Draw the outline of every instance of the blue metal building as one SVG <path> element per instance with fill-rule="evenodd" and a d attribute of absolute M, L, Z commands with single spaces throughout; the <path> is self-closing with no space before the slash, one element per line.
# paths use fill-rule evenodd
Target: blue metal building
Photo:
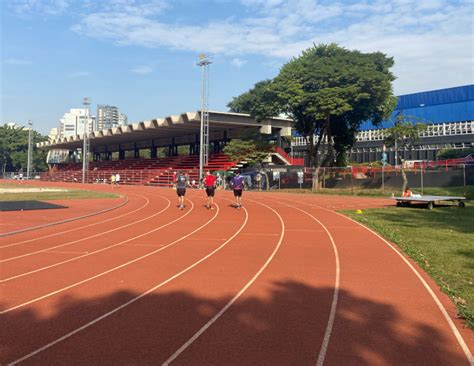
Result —
<path fill-rule="evenodd" d="M 387 128 L 392 126 L 398 114 L 402 114 L 408 117 L 416 117 L 417 121 L 427 124 L 433 124 L 457 122 L 470 121 L 474 121 L 474 85 L 468 85 L 450 88 L 404 95 L 399 96 L 399 101 L 390 119 L 375 127 L 370 120 L 366 122 L 361 126 L 361 131 L 383 128 Z"/>

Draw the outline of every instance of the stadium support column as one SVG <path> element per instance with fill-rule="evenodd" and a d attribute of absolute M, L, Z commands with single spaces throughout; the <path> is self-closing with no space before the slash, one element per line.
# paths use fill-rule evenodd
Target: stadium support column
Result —
<path fill-rule="evenodd" d="M 157 158 L 157 148 L 156 146 L 152 146 L 150 149 L 150 157 L 153 158 Z"/>
<path fill-rule="evenodd" d="M 125 158 L 125 151 L 119 144 L 119 160 L 124 160 Z"/>
<path fill-rule="evenodd" d="M 209 152 L 209 118 L 208 103 L 209 91 L 208 87 L 209 81 L 209 73 L 208 75 L 209 66 L 212 62 L 210 60 L 209 55 L 203 54 L 199 54 L 199 60 L 197 64 L 201 68 L 202 74 L 201 97 L 201 105 L 200 118 L 201 122 L 200 129 L 200 143 L 199 166 L 199 180 L 201 183 L 203 176 L 203 170 L 204 166 L 208 164 Z"/>

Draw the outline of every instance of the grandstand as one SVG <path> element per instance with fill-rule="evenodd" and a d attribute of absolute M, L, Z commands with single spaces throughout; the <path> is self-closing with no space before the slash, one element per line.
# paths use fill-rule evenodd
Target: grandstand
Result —
<path fill-rule="evenodd" d="M 86 182 L 102 182 L 108 179 L 112 173 L 119 173 L 124 184 L 144 184 L 164 186 L 170 185 L 174 171 L 179 170 L 187 172 L 191 178 L 197 178 L 199 144 L 200 112 L 185 112 L 181 115 L 145 121 L 126 126 L 92 132 L 89 136 L 93 160 L 89 165 L 89 170 L 86 175 Z M 240 137 L 250 129 L 255 129 L 273 138 L 279 147 L 283 136 L 291 136 L 292 121 L 288 119 L 272 118 L 258 122 L 248 115 L 238 113 L 210 112 L 210 160 L 204 168 L 214 171 L 226 171 L 239 165 L 239 162 L 230 161 L 222 152 L 225 143 L 231 139 Z M 82 136 L 71 136 L 37 144 L 37 147 L 51 151 L 63 151 L 62 156 L 69 157 L 67 162 L 50 161 L 50 171 L 41 175 L 42 180 L 61 181 L 80 181 L 82 177 L 82 164 L 75 161 L 83 144 Z M 294 162 L 280 149 L 279 152 L 274 153 L 283 164 L 290 164 Z M 189 154 L 178 155 L 179 146 L 189 148 Z M 166 157 L 158 157 L 158 149 L 166 149 Z M 140 157 L 146 149 L 148 158 Z M 125 158 L 129 154 L 133 153 L 133 158 Z"/>

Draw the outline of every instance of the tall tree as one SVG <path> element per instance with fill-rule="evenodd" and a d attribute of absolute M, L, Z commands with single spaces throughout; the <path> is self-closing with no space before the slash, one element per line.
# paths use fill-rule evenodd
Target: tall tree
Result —
<path fill-rule="evenodd" d="M 404 160 L 401 154 L 401 151 L 409 151 L 411 159 L 411 153 L 415 144 L 420 137 L 421 133 L 426 130 L 427 126 L 425 124 L 417 122 L 418 118 L 416 117 L 408 117 L 402 114 L 397 114 L 395 124 L 384 132 L 385 138 L 385 143 L 387 146 L 394 147 L 395 155 L 395 164 L 398 165 L 399 163 L 403 181 L 402 192 L 406 189 L 408 182 L 405 170 Z"/>
<path fill-rule="evenodd" d="M 13 127 L 6 125 L 0 126 L 0 162 L 2 169 L 8 172 L 12 172 L 21 170 L 25 171 L 27 170 L 28 148 L 28 129 Z M 47 151 L 45 151 L 36 149 L 35 143 L 46 141 L 47 137 L 43 136 L 37 132 L 33 130 L 33 167 L 35 171 L 43 171 L 47 169 L 46 160 Z"/>
<path fill-rule="evenodd" d="M 335 44 L 328 45 L 316 45 L 304 51 L 301 56 L 294 58 L 283 66 L 275 79 L 258 84 L 246 94 L 241 104 L 247 112 L 258 118 L 274 116 L 282 112 L 294 120 L 294 127 L 307 142 L 310 165 L 316 168 L 313 183 L 314 188 L 318 187 L 318 170 L 323 165 L 334 165 L 337 157 L 342 155 L 345 150 L 353 144 L 355 135 L 363 121 L 370 120 L 376 125 L 390 116 L 396 104 L 396 99 L 393 94 L 391 82 L 395 79 L 389 69 L 394 65 L 393 59 L 379 52 L 369 53 L 348 50 Z M 266 103 L 266 108 L 260 105 Z M 254 111 L 259 111 L 258 116 Z"/>

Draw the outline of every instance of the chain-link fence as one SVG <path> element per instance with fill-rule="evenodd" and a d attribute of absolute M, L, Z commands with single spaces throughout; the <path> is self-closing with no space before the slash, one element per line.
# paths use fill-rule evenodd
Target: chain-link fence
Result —
<path fill-rule="evenodd" d="M 361 190 L 368 189 L 380 189 L 390 191 L 396 191 L 401 189 L 403 184 L 403 174 L 401 169 L 389 166 L 384 168 L 378 167 L 357 166 L 351 167 L 323 167 L 318 170 L 311 168 L 301 168 L 290 166 L 278 167 L 274 166 L 261 169 L 247 169 L 241 172 L 247 190 L 309 189 L 313 188 L 313 180 L 317 177 L 318 187 L 325 189 Z M 416 166 L 404 170 L 406 175 L 409 187 L 421 191 L 426 187 L 454 187 L 474 185 L 474 164 L 457 164 L 455 165 L 431 166 Z M 178 170 L 168 169 L 157 169 L 155 170 L 119 170 L 109 171 L 91 170 L 86 173 L 85 181 L 89 183 L 102 184 L 110 184 L 112 175 L 120 174 L 120 184 L 133 185 L 151 185 L 165 187 L 172 187 L 174 183 Z M 45 181 L 72 182 L 82 182 L 82 170 L 73 170 L 71 171 L 63 171 L 36 173 L 32 176 Z M 231 189 L 230 181 L 233 175 L 232 171 L 214 171 L 218 186 L 223 189 Z M 188 176 L 189 183 L 193 187 L 199 187 L 199 171 L 195 169 L 179 170 Z M 12 173 L 6 173 L 5 179 L 18 179 L 20 175 Z"/>

